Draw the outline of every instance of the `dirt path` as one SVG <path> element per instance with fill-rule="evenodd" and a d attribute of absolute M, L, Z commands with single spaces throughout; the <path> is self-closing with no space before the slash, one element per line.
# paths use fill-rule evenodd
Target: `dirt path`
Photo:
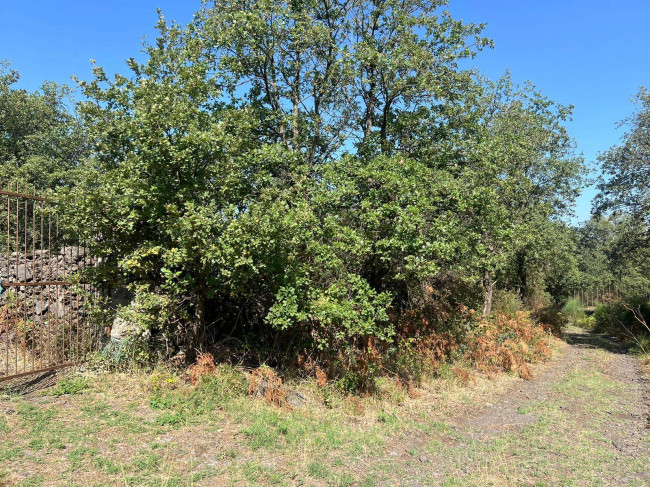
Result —
<path fill-rule="evenodd" d="M 386 446 L 386 458 L 377 461 L 373 467 L 378 470 L 392 468 L 391 483 L 399 486 L 460 485 L 577 485 L 650 486 L 650 410 L 649 386 L 638 359 L 628 354 L 613 341 L 578 329 L 570 329 L 566 334 L 566 342 L 559 356 L 547 364 L 538 367 L 532 381 L 516 380 L 490 402 L 448 417 L 430 433 L 406 435 Z"/>

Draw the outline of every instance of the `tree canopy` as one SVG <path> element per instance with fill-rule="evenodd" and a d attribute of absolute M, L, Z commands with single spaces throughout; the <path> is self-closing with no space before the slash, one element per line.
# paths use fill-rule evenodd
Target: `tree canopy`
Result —
<path fill-rule="evenodd" d="M 46 188 L 50 189 L 71 184 L 73 178 L 72 173 L 86 155 L 86 147 L 82 129 L 77 118 L 69 111 L 71 88 L 46 81 L 38 91 L 33 93 L 12 87 L 19 79 L 18 71 L 10 69 L 8 62 L 0 62 L 0 178 L 7 184 L 17 181 L 41 190 Z"/>
<path fill-rule="evenodd" d="M 95 254 L 102 258 L 94 278 L 110 286 L 130 286 L 134 301 L 119 311 L 154 348 L 189 354 L 223 340 L 241 339 L 240 353 L 261 362 L 309 357 L 354 387 L 366 387 L 374 371 L 400 349 L 415 347 L 432 332 L 464 333 L 479 321 L 466 317 L 491 314 L 495 290 L 508 291 L 532 302 L 549 292 L 557 297 L 567 290 L 567 275 L 575 267 L 572 236 L 564 222 L 580 186 L 584 166 L 564 125 L 572 111 L 544 97 L 532 85 L 516 86 L 508 74 L 493 82 L 461 63 L 493 44 L 482 35 L 483 26 L 452 19 L 442 0 L 315 1 L 219 0 L 205 3 L 186 27 L 167 22 L 160 13 L 157 42 L 146 47 L 144 63 L 128 59 L 128 74 L 110 77 L 96 65 L 93 80 L 78 82 L 84 98 L 73 115 L 61 110 L 56 127 L 65 132 L 65 147 L 89 147 L 81 167 L 75 152 L 63 152 L 53 159 L 76 169 L 74 184 L 58 193 L 77 204 L 68 224 L 85 231 Z M 22 97 L 58 109 L 63 91 L 52 87 Z"/>

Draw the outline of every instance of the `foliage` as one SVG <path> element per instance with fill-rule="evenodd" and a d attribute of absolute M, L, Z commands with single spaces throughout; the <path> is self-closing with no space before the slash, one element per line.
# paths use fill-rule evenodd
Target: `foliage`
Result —
<path fill-rule="evenodd" d="M 615 334 L 634 342 L 642 335 L 650 334 L 650 330 L 646 327 L 650 320 L 650 306 L 645 295 L 636 297 L 626 297 L 625 299 L 615 300 L 596 306 L 594 313 L 594 329 L 599 332 L 606 333 Z"/>
<path fill-rule="evenodd" d="M 562 312 L 567 319 L 574 325 L 576 325 L 587 316 L 581 303 L 575 299 L 571 298 L 566 301 L 563 308 Z"/>
<path fill-rule="evenodd" d="M 640 228 L 629 216 L 624 215 L 618 216 L 610 215 L 608 216 L 596 216 L 577 228 L 576 233 L 577 244 L 576 253 L 578 264 L 579 274 L 574 278 L 576 287 L 580 289 L 594 289 L 599 288 L 634 295 L 650 289 L 650 281 L 644 269 L 644 265 L 650 257 L 650 247 L 639 246 Z"/>
<path fill-rule="evenodd" d="M 128 287 L 134 299 L 116 314 L 131 326 L 130 349 L 114 351 L 147 360 L 173 356 L 191 362 L 224 342 L 241 344 L 230 355 L 255 365 L 290 367 L 299 358 L 345 389 L 372 390 L 376 376 L 388 369 L 406 384 L 416 383 L 422 375 L 421 356 L 438 365 L 457 354 L 492 311 L 495 290 L 499 290 L 495 310 L 518 316 L 514 295 L 535 303 L 549 292 L 557 301 L 565 293 L 575 266 L 573 234 L 561 223 L 577 193 L 584 168 L 564 125 L 572 110 L 543 97 L 532 85 L 516 86 L 508 74 L 494 82 L 460 66 L 492 43 L 482 36 L 483 26 L 455 20 L 444 9 L 446 1 L 288 2 L 277 0 L 217 0 L 206 3 L 186 27 L 167 22 L 160 13 L 157 42 L 145 47 L 145 61 L 127 60 L 129 74 L 110 77 L 96 65 L 93 80 L 78 82 L 85 99 L 77 108 L 90 153 L 75 171 L 76 185 L 59 191 L 60 198 L 75 208 L 63 225 L 82 232 L 100 263 L 86 278 L 107 288 Z"/>
<path fill-rule="evenodd" d="M 87 379 L 82 377 L 75 376 L 73 377 L 65 378 L 59 381 L 49 392 L 50 395 L 57 396 L 76 394 L 88 388 L 89 384 Z"/>
<path fill-rule="evenodd" d="M 500 290 L 495 294 L 495 301 L 493 309 L 496 314 L 501 314 L 507 317 L 514 317 L 518 311 L 522 310 L 523 304 L 519 295 L 512 291 Z"/>
<path fill-rule="evenodd" d="M 75 170 L 88 152 L 81 122 L 70 109 L 72 91 L 69 87 L 51 82 L 44 83 L 38 91 L 31 93 L 13 86 L 19 81 L 19 73 L 9 67 L 9 63 L 0 61 L 0 177 L 5 189 L 18 181 L 31 192 L 36 187 L 39 191 L 74 184 Z"/>
<path fill-rule="evenodd" d="M 648 297 L 650 293 L 650 281 L 646 271 L 650 258 L 650 174 L 647 169 L 647 156 L 650 143 L 648 132 L 650 125 L 650 96 L 645 88 L 641 88 L 634 99 L 636 110 L 619 125 L 626 128 L 619 144 L 600 154 L 599 161 L 602 172 L 599 178 L 599 192 L 594 203 L 593 218 L 577 230 L 580 285 L 608 290 L 607 301 L 596 307 L 593 317 L 594 326 L 596 330 L 621 336 L 639 345 L 644 335 L 650 332 L 646 325 L 648 317 Z"/>
<path fill-rule="evenodd" d="M 628 129 L 622 138 L 620 145 L 614 146 L 600 156 L 599 160 L 603 173 L 601 177 L 599 187 L 600 191 L 596 204 L 596 210 L 600 212 L 606 211 L 627 214 L 646 229 L 650 223 L 650 190 L 648 184 L 647 155 L 650 148 L 650 138 L 648 134 L 650 127 L 650 94 L 645 88 L 641 88 L 634 99 L 636 110 L 631 116 L 619 123 Z"/>

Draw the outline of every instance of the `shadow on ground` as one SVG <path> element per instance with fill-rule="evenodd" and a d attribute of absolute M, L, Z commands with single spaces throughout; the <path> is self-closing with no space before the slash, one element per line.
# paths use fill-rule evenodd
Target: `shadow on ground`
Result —
<path fill-rule="evenodd" d="M 65 371 L 50 371 L 31 376 L 10 380 L 0 383 L 0 395 L 25 395 L 49 388 L 55 385 L 65 373 Z"/>
<path fill-rule="evenodd" d="M 563 332 L 562 337 L 568 344 L 581 348 L 594 349 L 602 349 L 615 354 L 625 354 L 630 352 L 631 345 L 623 342 L 615 337 L 594 333 L 587 330 L 582 330 L 577 328 L 573 328 Z"/>

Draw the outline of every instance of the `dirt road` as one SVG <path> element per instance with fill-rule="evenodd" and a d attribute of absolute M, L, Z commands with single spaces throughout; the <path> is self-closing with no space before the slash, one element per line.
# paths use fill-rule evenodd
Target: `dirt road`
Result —
<path fill-rule="evenodd" d="M 402 486 L 456 485 L 617 486 L 650 486 L 650 402 L 648 382 L 637 358 L 628 354 L 614 341 L 576 329 L 566 331 L 566 345 L 562 346 L 559 356 L 537 369 L 532 381 L 516 380 L 491 401 L 450 416 L 431 433 L 406 435 L 387 445 L 386 457 L 374 462 L 373 468 L 380 470 L 392 469 L 391 483 Z"/>

